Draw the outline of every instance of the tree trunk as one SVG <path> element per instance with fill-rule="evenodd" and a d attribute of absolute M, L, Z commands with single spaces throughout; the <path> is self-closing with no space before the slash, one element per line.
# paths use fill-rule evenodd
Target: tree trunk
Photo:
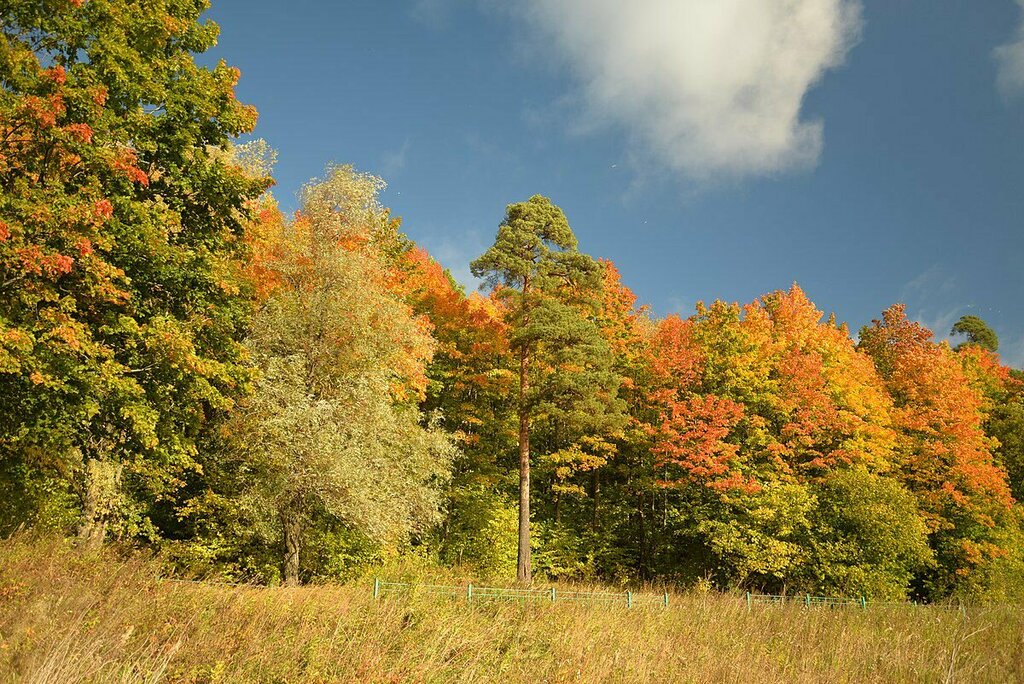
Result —
<path fill-rule="evenodd" d="M 116 502 L 121 474 L 121 466 L 116 463 L 94 459 L 85 462 L 85 472 L 84 485 L 80 490 L 83 516 L 77 530 L 77 537 L 81 545 L 88 549 L 98 549 L 105 539 L 108 519 L 112 508 Z"/>
<path fill-rule="evenodd" d="M 529 418 L 526 402 L 526 396 L 529 388 L 528 369 L 528 348 L 524 345 L 520 352 L 519 425 L 520 480 L 519 493 L 519 523 L 517 577 L 520 583 L 529 584 L 532 576 L 530 537 L 530 475 Z"/>
<path fill-rule="evenodd" d="M 101 493 L 93 480 L 89 477 L 83 497 L 83 517 L 77 531 L 77 537 L 81 546 L 87 549 L 94 550 L 100 547 L 105 539 L 106 527 L 105 521 L 100 514 L 101 500 Z"/>
<path fill-rule="evenodd" d="M 646 520 L 645 499 L 642 491 L 638 493 L 638 501 L 637 510 L 639 517 L 639 542 L 638 565 L 637 569 L 640 577 L 645 578 L 649 557 L 648 540 Z"/>
<path fill-rule="evenodd" d="M 301 545 L 301 524 L 298 515 L 291 511 L 287 511 L 281 514 L 284 532 L 285 553 L 284 558 L 284 585 L 289 586 L 299 586 L 300 551 Z"/>

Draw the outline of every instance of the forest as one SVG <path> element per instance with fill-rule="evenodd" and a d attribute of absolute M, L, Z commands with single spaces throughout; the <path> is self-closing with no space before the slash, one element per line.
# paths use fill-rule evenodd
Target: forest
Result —
<path fill-rule="evenodd" d="M 797 284 L 747 303 L 699 302 L 691 315 L 659 317 L 637 300 L 611 260 L 590 256 L 557 202 L 539 194 L 494 209 L 494 243 L 470 265 L 482 287 L 471 292 L 402 231 L 401 220 L 382 203 L 383 179 L 346 164 L 332 165 L 303 188 L 295 213 L 282 212 L 273 195 L 273 145 L 257 138 L 257 112 L 233 95 L 241 73 L 224 62 L 208 68 L 196 61 L 218 38 L 203 0 L 7 0 L 0 13 L 0 537 L 29 531 L 75 538 L 85 548 L 111 544 L 151 551 L 185 576 L 288 585 L 346 579 L 372 566 L 408 557 L 493 579 L 594 581 L 623 586 L 647 583 L 934 602 L 952 597 L 1020 600 L 1024 575 L 1024 374 L 1001 363 L 996 335 L 982 319 L 965 315 L 950 331 L 925 329 L 897 302 L 857 332 L 816 306 Z"/>

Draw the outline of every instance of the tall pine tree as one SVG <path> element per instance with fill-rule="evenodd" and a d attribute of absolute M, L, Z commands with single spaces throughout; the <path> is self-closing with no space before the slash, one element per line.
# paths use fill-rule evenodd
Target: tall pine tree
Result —
<path fill-rule="evenodd" d="M 616 399 L 617 377 L 611 372 L 612 356 L 595 322 L 602 272 L 598 262 L 578 250 L 576 239 L 563 212 L 548 199 L 537 194 L 524 202 L 509 205 L 492 247 L 470 265 L 475 276 L 483 278 L 505 304 L 511 349 L 518 359 L 519 524 L 517 578 L 524 583 L 531 581 L 530 498 L 531 434 L 535 417 L 543 414 L 547 426 L 546 445 L 552 450 L 571 448 L 579 451 L 584 438 L 614 428 L 621 420 L 621 407 Z"/>

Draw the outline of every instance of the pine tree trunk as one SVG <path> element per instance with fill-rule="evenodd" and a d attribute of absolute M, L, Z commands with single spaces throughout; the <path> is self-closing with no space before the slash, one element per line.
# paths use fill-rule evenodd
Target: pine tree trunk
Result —
<path fill-rule="evenodd" d="M 528 348 L 524 345 L 520 353 L 519 429 L 520 475 L 519 500 L 519 524 L 517 578 L 520 583 L 526 584 L 530 583 L 532 574 L 531 563 L 530 530 L 530 472 L 529 417 L 526 405 L 526 396 L 529 388 L 528 371 Z"/>
<path fill-rule="evenodd" d="M 289 586 L 299 586 L 300 551 L 301 543 L 301 526 L 298 516 L 293 512 L 287 511 L 281 514 L 284 532 L 285 553 L 284 558 L 284 585 Z"/>

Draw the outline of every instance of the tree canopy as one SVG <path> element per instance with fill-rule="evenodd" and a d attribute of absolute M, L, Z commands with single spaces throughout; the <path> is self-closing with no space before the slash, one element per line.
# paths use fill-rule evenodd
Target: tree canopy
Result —
<path fill-rule="evenodd" d="M 304 188 L 294 215 L 282 212 L 270 191 L 274 151 L 262 140 L 239 144 L 256 124 L 256 112 L 236 100 L 237 69 L 195 61 L 217 38 L 202 0 L 7 0 L 0 10 L 0 534 L 28 526 L 74 536 L 87 546 L 113 539 L 158 550 L 166 561 L 193 575 L 290 584 L 344 577 L 407 553 L 422 562 L 455 564 L 483 577 L 713 584 L 722 588 L 934 601 L 953 596 L 1019 597 L 1024 581 L 1024 374 L 1002 362 L 995 330 L 977 316 L 962 316 L 950 333 L 965 340 L 952 348 L 894 304 L 855 336 L 796 285 L 749 302 L 701 301 L 690 315 L 655 316 L 630 290 L 616 266 L 583 251 L 563 210 L 541 194 L 506 206 L 492 245 L 470 265 L 484 286 L 472 292 L 410 238 L 382 200 L 383 180 L 349 166 L 331 166 Z"/>

